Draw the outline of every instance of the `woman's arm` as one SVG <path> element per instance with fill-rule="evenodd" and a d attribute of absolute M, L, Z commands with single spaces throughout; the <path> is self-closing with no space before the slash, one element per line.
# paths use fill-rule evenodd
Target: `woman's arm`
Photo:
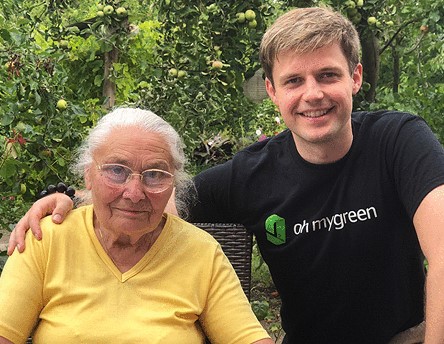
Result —
<path fill-rule="evenodd" d="M 38 241 L 31 235 L 26 235 L 26 242 L 29 249 L 23 255 L 16 252 L 8 258 L 2 272 L 0 279 L 0 321 L 0 335 L 14 343 L 25 342 L 35 325 L 43 306 L 43 286 L 45 275 L 46 258 L 45 258 L 43 241 Z"/>

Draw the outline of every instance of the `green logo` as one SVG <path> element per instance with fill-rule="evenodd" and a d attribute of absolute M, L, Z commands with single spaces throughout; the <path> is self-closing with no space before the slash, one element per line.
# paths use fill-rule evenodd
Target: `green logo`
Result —
<path fill-rule="evenodd" d="M 285 219 L 275 214 L 273 214 L 267 218 L 265 222 L 266 236 L 268 241 L 276 245 L 283 245 L 286 241 L 286 228 Z"/>

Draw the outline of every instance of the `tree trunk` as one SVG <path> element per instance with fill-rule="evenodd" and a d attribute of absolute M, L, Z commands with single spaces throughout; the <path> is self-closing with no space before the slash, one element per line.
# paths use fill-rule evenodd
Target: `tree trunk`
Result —
<path fill-rule="evenodd" d="M 112 69 L 113 63 L 117 62 L 118 60 L 119 53 L 118 49 L 114 47 L 111 51 L 105 52 L 104 57 L 104 76 L 103 95 L 107 100 L 104 106 L 106 109 L 110 109 L 115 106 L 116 90 L 116 86 L 114 82 L 110 80 Z"/>
<path fill-rule="evenodd" d="M 400 60 L 399 53 L 396 46 L 392 46 L 393 69 L 393 84 L 392 89 L 394 94 L 396 94 L 399 92 L 400 76 Z"/>
<path fill-rule="evenodd" d="M 379 77 L 379 69 L 380 65 L 379 48 L 378 40 L 373 32 L 367 29 L 366 32 L 361 32 L 362 58 L 363 71 L 364 77 L 364 81 L 371 85 L 370 89 L 365 93 L 365 97 L 366 101 L 370 102 L 374 102 L 376 97 L 376 88 Z"/>

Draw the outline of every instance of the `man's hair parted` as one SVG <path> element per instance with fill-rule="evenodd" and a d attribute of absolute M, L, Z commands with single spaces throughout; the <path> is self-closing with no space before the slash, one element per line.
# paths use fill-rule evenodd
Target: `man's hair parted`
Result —
<path fill-rule="evenodd" d="M 347 60 L 350 73 L 352 73 L 360 60 L 360 54 L 361 48 L 358 34 L 354 26 L 349 20 L 339 13 L 327 7 L 312 7 L 308 8 L 296 8 L 280 16 L 265 33 L 261 41 L 259 57 L 266 76 L 273 84 L 272 72 L 275 61 L 279 53 L 289 51 L 297 53 L 305 53 L 312 52 L 319 48 L 338 42 Z"/>

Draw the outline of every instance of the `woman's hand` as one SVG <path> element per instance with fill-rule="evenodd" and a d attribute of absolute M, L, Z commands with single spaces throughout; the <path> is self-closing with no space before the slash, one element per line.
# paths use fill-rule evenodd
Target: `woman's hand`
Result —
<path fill-rule="evenodd" d="M 54 193 L 36 201 L 24 216 L 19 221 L 11 233 L 8 246 L 7 254 L 11 255 L 16 247 L 19 252 L 23 252 L 25 248 L 25 235 L 28 229 L 30 228 L 35 237 L 39 240 L 41 240 L 42 236 L 40 225 L 40 220 L 47 215 L 52 214 L 52 219 L 54 223 L 62 223 L 66 215 L 73 207 L 73 202 L 70 197 L 62 193 Z"/>

